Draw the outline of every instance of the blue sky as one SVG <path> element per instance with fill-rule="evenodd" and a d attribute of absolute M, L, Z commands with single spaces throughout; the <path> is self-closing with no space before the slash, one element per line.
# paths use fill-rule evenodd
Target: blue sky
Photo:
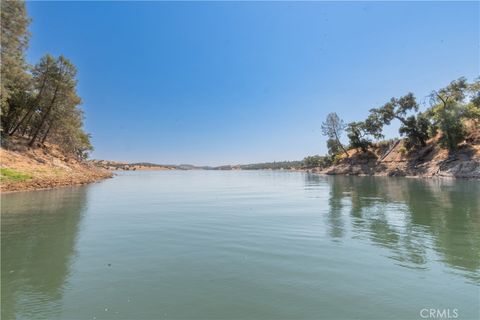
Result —
<path fill-rule="evenodd" d="M 379 106 L 392 97 L 413 91 L 422 103 L 431 90 L 442 87 L 452 80 L 465 75 L 470 81 L 480 74 L 479 2 L 452 3 L 444 2 L 335 2 L 194 2 L 28 2 L 28 14 L 34 19 L 30 28 L 32 35 L 28 56 L 30 63 L 36 62 L 44 53 L 63 54 L 78 66 L 79 91 L 86 117 L 86 129 L 92 134 L 94 147 L 93 158 L 129 161 L 146 161 L 168 164 L 188 163 L 214 165 L 302 159 L 306 155 L 326 153 L 325 138 L 321 136 L 320 126 L 328 112 L 336 112 L 346 121 L 363 120 L 370 108 Z M 394 126 L 386 130 L 387 137 L 396 135 Z"/>

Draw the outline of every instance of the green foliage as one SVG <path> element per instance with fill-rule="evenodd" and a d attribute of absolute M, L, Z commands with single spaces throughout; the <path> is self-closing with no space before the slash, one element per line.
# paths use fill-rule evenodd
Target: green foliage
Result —
<path fill-rule="evenodd" d="M 468 87 L 468 91 L 471 96 L 471 103 L 477 107 L 480 107 L 480 77 L 476 79 L 475 80 L 475 81 L 471 83 Z"/>
<path fill-rule="evenodd" d="M 387 149 L 389 148 L 399 140 L 395 138 L 394 139 L 382 140 L 378 142 L 377 143 L 376 145 L 380 148 Z"/>
<path fill-rule="evenodd" d="M 342 147 L 336 139 L 328 139 L 327 142 L 328 155 L 333 156 L 337 155 L 342 152 L 343 147 Z"/>
<path fill-rule="evenodd" d="M 337 164 L 342 158 L 343 157 L 339 154 L 338 154 L 334 156 L 333 155 L 332 163 Z"/>
<path fill-rule="evenodd" d="M 429 122 L 427 118 L 420 113 L 409 115 L 407 114 L 418 112 L 419 107 L 413 94 L 414 93 L 409 93 L 401 98 L 392 98 L 386 104 L 379 108 L 370 109 L 370 116 L 377 120 L 377 127 L 385 125 L 390 125 L 391 121 L 395 119 L 399 120 L 401 124 L 399 130 L 400 136 L 406 136 L 407 148 L 420 147 L 425 146 L 428 138 L 428 134 Z"/>
<path fill-rule="evenodd" d="M 376 114 L 371 113 L 364 122 L 363 124 L 363 128 L 366 133 L 371 136 L 375 139 L 381 139 L 385 137 L 382 133 L 383 127 L 383 123 L 381 117 L 380 117 Z"/>
<path fill-rule="evenodd" d="M 406 136 L 405 141 L 405 147 L 409 150 L 413 148 L 425 146 L 428 139 L 429 135 L 430 122 L 425 114 L 420 113 L 416 116 L 410 116 L 406 118 L 399 128 L 399 132 L 401 136 Z"/>
<path fill-rule="evenodd" d="M 24 94 L 29 88 L 29 76 L 27 71 L 28 66 L 25 60 L 25 52 L 28 45 L 29 38 L 28 27 L 30 20 L 27 15 L 25 3 L 21 1 L 0 1 L 1 21 L 1 87 L 0 110 L 2 118 L 1 124 L 3 130 L 9 130 L 5 126 L 18 116 L 18 106 L 22 104 L 24 98 Z"/>
<path fill-rule="evenodd" d="M 405 137 L 404 144 L 400 152 L 404 154 L 411 149 L 425 146 L 429 138 L 441 133 L 440 140 L 442 146 L 448 148 L 451 152 L 455 152 L 459 144 L 465 139 L 466 133 L 465 120 L 472 120 L 477 127 L 480 120 L 480 77 L 470 83 L 463 77 L 451 82 L 447 87 L 431 93 L 431 107 L 423 112 L 419 112 L 419 106 L 413 93 L 409 93 L 399 98 L 392 98 L 381 107 L 371 109 L 367 118 L 363 121 L 351 122 L 345 127 L 351 148 L 358 148 L 365 152 L 372 146 L 374 140 L 383 139 L 383 125 L 390 125 L 393 120 L 398 120 L 400 124 L 399 131 L 400 135 Z M 336 142 L 331 123 L 337 123 L 339 118 L 336 114 L 331 114 L 332 120 L 325 122 L 322 126 L 325 135 L 329 136 L 327 142 L 328 152 L 330 156 L 338 155 L 340 146 Z"/>
<path fill-rule="evenodd" d="M 92 149 L 90 142 L 90 137 L 83 129 L 83 113 L 80 108 L 81 100 L 77 93 L 76 68 L 73 63 L 63 56 L 57 58 L 47 54 L 27 72 L 27 65 L 24 58 L 29 36 L 27 29 L 30 20 L 27 16 L 24 1 L 2 1 L 2 98 L 1 103 L 2 121 L 1 121 L 3 133 L 9 135 L 19 135 L 29 138 L 29 146 L 33 147 L 40 143 L 51 142 L 59 145 L 64 151 L 83 159 Z"/>
<path fill-rule="evenodd" d="M 400 122 L 399 134 L 405 137 L 405 146 L 407 150 L 425 146 L 428 138 L 441 132 L 441 145 L 451 151 L 455 151 L 459 143 L 463 141 L 466 135 L 465 120 L 472 120 L 478 123 L 480 119 L 480 80 L 478 79 L 469 84 L 465 78 L 453 81 L 446 87 L 431 93 L 431 108 L 424 112 L 419 112 L 419 106 L 416 101 L 415 96 L 411 93 L 399 98 L 392 98 L 380 108 L 373 108 L 365 121 L 350 123 L 347 130 L 351 146 L 355 148 L 361 148 L 364 152 L 371 144 L 373 139 L 379 139 L 383 137 L 382 132 L 384 125 L 390 125 L 394 118 Z"/>
<path fill-rule="evenodd" d="M 475 81 L 468 86 L 467 91 L 470 97 L 470 101 L 466 106 L 465 117 L 476 122 L 480 122 L 480 78 L 477 78 Z"/>
<path fill-rule="evenodd" d="M 479 106 L 472 102 L 467 105 L 466 104 L 464 115 L 466 119 L 469 119 L 479 123 L 480 120 L 480 106 Z"/>
<path fill-rule="evenodd" d="M 350 122 L 347 127 L 347 135 L 350 141 L 350 148 L 360 148 L 363 152 L 367 152 L 369 147 L 372 145 L 372 141 L 368 137 L 368 133 L 366 129 L 366 126 L 364 122 Z"/>
<path fill-rule="evenodd" d="M 430 97 L 433 104 L 439 104 L 440 102 L 445 105 L 448 105 L 449 102 L 458 102 L 463 101 L 466 95 L 469 85 L 465 77 L 462 77 L 458 79 L 451 82 L 448 86 L 437 91 L 433 91 Z"/>
<path fill-rule="evenodd" d="M 347 129 L 347 135 L 349 139 L 350 143 L 350 148 L 360 148 L 362 152 L 367 152 L 369 147 L 372 146 L 372 139 L 379 139 L 383 138 L 382 130 L 383 128 L 383 121 L 380 115 L 375 113 L 371 113 L 364 122 L 352 122 L 348 124 Z"/>
<path fill-rule="evenodd" d="M 332 164 L 332 162 L 331 157 L 319 156 L 320 155 L 316 155 L 312 156 L 308 156 L 304 158 L 303 163 L 304 167 L 307 168 L 326 167 Z"/>
<path fill-rule="evenodd" d="M 32 178 L 30 175 L 11 169 L 7 168 L 0 168 L 0 175 L 1 179 L 9 180 L 14 181 L 24 181 L 28 180 Z"/>
<path fill-rule="evenodd" d="M 408 151 L 407 148 L 405 146 L 403 146 L 399 148 L 399 152 L 403 157 L 407 152 Z"/>
<path fill-rule="evenodd" d="M 433 107 L 429 112 L 434 122 L 434 132 L 441 132 L 440 142 L 442 147 L 446 148 L 452 152 L 456 151 L 458 144 L 464 140 L 466 132 L 465 126 L 462 120 L 463 115 L 465 111 L 465 108 L 459 104 L 451 103 L 446 107 L 441 104 Z"/>
<path fill-rule="evenodd" d="M 243 170 L 259 170 L 280 169 L 299 169 L 303 166 L 303 162 L 301 161 L 280 161 L 276 162 L 258 163 L 235 166 Z M 232 169 L 232 166 L 219 166 L 221 167 L 216 167 L 219 169 Z"/>
<path fill-rule="evenodd" d="M 446 148 L 451 152 L 456 152 L 459 143 L 465 139 L 466 131 L 463 119 L 476 118 L 477 116 L 476 106 L 478 94 L 478 89 L 476 93 L 475 90 L 479 88 L 477 83 L 468 84 L 466 79 L 462 77 L 457 80 L 452 81 L 448 86 L 437 91 L 433 91 L 430 97 L 432 106 L 427 113 L 432 120 L 433 132 L 440 131 L 441 135 L 440 140 L 442 146 Z M 473 90 L 472 98 L 468 101 L 465 101 L 468 94 Z"/>

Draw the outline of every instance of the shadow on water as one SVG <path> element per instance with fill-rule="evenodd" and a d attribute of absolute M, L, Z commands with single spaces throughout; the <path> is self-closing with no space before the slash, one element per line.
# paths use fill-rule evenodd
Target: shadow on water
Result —
<path fill-rule="evenodd" d="M 306 175 L 306 185 L 310 187 L 327 182 L 329 186 L 329 209 L 326 221 L 330 237 L 335 241 L 341 241 L 350 231 L 354 239 L 369 241 L 375 245 L 386 248 L 390 251 L 389 257 L 397 264 L 408 268 L 425 269 L 431 259 L 440 260 L 455 273 L 461 274 L 474 283 L 480 283 L 480 200 L 480 184 L 476 181 L 437 179 L 422 179 L 336 176 L 326 177 L 315 175 Z M 427 255 L 432 249 L 437 256 Z"/>
<path fill-rule="evenodd" d="M 60 305 L 64 288 L 67 284 L 70 268 L 74 258 L 76 241 L 83 212 L 87 203 L 87 187 L 79 187 L 37 192 L 2 195 L 1 236 L 1 319 L 38 318 L 47 319 L 57 317 L 61 311 Z"/>

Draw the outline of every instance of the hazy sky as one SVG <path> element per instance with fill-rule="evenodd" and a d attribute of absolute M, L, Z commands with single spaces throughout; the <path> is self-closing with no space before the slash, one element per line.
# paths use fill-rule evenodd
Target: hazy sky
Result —
<path fill-rule="evenodd" d="M 301 159 L 305 156 L 326 153 L 325 138 L 321 136 L 320 125 L 328 112 L 337 112 L 345 121 L 362 120 L 370 108 L 379 106 L 393 96 L 400 96 L 412 90 L 422 103 L 430 91 L 444 86 L 454 79 L 464 75 L 470 80 L 479 75 L 480 25 L 480 2 L 459 3 L 433 2 L 384 3 L 380 2 L 357 3 L 295 2 L 261 3 L 200 2 L 194 3 L 140 2 L 28 2 L 27 7 L 33 22 L 30 28 L 32 35 L 28 56 L 30 62 L 36 62 L 45 53 L 64 54 L 78 66 L 79 91 L 86 114 L 86 128 L 92 135 L 95 149 L 92 158 L 131 161 L 147 161 L 159 163 L 229 164 Z M 391 127 L 386 134 L 393 135 L 396 129 Z"/>

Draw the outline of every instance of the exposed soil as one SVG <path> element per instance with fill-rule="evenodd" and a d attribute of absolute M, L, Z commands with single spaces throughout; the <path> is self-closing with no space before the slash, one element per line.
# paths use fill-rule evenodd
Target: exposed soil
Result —
<path fill-rule="evenodd" d="M 367 153 L 363 153 L 358 150 L 350 150 L 351 157 L 341 159 L 338 163 L 328 168 L 322 169 L 315 169 L 312 171 L 332 175 L 367 175 L 390 176 L 441 177 L 464 178 L 480 178 L 480 133 L 478 129 L 472 131 L 464 142 L 458 146 L 457 152 L 451 154 L 446 150 L 441 148 L 437 138 L 431 139 L 425 147 L 406 154 L 403 144 L 403 140 L 390 146 L 378 147 Z"/>
<path fill-rule="evenodd" d="M 28 148 L 21 138 L 16 138 L 15 140 L 3 141 L 0 151 L 0 166 L 2 169 L 18 173 L 21 178 L 17 179 L 2 175 L 0 182 L 1 192 L 23 191 L 45 189 L 63 186 L 69 186 L 86 184 L 112 177 L 113 174 L 107 170 L 99 168 L 86 161 L 81 161 L 72 156 L 65 155 L 57 146 L 48 144 L 34 148 Z"/>

